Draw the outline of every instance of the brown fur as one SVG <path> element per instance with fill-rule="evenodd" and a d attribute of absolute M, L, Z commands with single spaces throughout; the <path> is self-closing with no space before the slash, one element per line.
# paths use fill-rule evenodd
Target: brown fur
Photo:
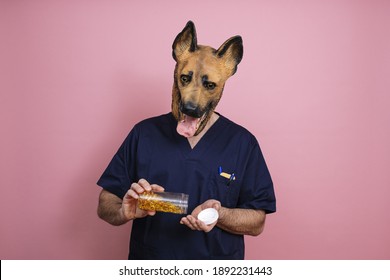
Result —
<path fill-rule="evenodd" d="M 181 33 L 178 34 L 173 44 L 173 57 L 177 62 L 175 67 L 174 76 L 174 81 L 172 93 L 172 112 L 175 118 L 179 121 L 183 118 L 182 107 L 189 102 L 195 105 L 198 111 L 202 116 L 202 120 L 195 134 L 196 136 L 203 130 L 219 101 L 223 91 L 226 80 L 236 72 L 236 69 L 242 58 L 243 52 L 242 40 L 240 36 L 236 36 L 229 39 L 217 50 L 207 46 L 202 46 L 197 44 L 197 40 L 195 26 L 190 20 Z M 188 76 L 191 75 L 191 81 L 183 84 L 182 75 Z M 211 87 L 216 86 L 213 88 L 208 88 L 211 82 Z"/>

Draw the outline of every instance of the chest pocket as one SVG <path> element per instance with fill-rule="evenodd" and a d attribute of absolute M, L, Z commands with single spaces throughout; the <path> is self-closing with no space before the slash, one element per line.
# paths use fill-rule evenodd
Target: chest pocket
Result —
<path fill-rule="evenodd" d="M 236 178 L 235 180 L 229 181 L 230 180 L 221 176 L 217 173 L 212 175 L 209 188 L 210 193 L 210 197 L 214 199 L 219 200 L 224 207 L 233 208 L 237 206 L 240 190 L 240 180 Z"/>

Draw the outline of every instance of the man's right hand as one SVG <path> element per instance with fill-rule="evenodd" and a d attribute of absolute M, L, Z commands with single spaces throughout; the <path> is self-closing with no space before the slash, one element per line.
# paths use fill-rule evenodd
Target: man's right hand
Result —
<path fill-rule="evenodd" d="M 150 185 L 145 179 L 140 179 L 137 183 L 133 183 L 130 188 L 125 195 L 123 199 L 120 198 L 114 194 L 106 190 L 102 189 L 99 198 L 98 210 L 97 212 L 99 217 L 109 223 L 118 226 L 127 223 L 127 222 L 136 218 L 141 218 L 150 215 L 154 215 L 156 211 L 146 211 L 142 210 L 137 207 L 138 203 L 139 194 L 140 194 L 146 191 L 150 191 L 163 192 L 164 188 L 158 185 L 154 184 Z"/>
<path fill-rule="evenodd" d="M 154 184 L 149 184 L 149 182 L 144 179 L 140 179 L 137 183 L 133 183 L 130 188 L 125 195 L 122 202 L 121 213 L 123 214 L 123 218 L 128 221 L 137 218 L 141 218 L 147 216 L 151 216 L 155 215 L 155 211 L 148 211 L 142 210 L 137 207 L 139 195 L 146 191 L 150 191 L 163 192 L 164 188 L 158 185 Z"/>

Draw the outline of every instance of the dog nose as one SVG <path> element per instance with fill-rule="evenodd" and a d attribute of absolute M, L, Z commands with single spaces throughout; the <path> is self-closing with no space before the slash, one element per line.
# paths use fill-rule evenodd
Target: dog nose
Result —
<path fill-rule="evenodd" d="M 187 115 L 195 118 L 199 118 L 201 117 L 201 113 L 198 106 L 195 104 L 191 102 L 186 102 L 185 104 L 181 104 L 181 112 Z"/>

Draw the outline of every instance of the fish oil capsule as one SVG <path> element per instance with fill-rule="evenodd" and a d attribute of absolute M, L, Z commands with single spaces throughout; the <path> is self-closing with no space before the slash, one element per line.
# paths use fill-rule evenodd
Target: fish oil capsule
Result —
<path fill-rule="evenodd" d="M 187 214 L 188 202 L 188 195 L 183 193 L 159 192 L 155 192 L 149 191 L 151 192 L 145 192 L 139 195 L 138 204 L 138 208 L 143 210 L 152 211 L 165 212 L 179 214 Z"/>

